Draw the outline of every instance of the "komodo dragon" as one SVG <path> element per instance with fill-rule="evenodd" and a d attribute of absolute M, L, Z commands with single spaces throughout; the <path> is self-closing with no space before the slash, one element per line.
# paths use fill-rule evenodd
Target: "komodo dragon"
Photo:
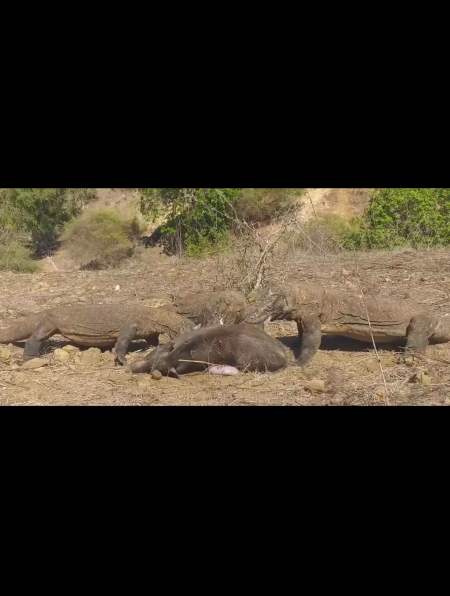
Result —
<path fill-rule="evenodd" d="M 27 360 L 39 355 L 42 342 L 55 334 L 60 334 L 79 346 L 106 348 L 115 347 L 115 358 L 117 363 L 124 364 L 129 344 L 133 339 L 145 339 L 150 345 L 158 345 L 159 334 L 167 333 L 171 339 L 180 333 L 193 327 L 192 323 L 172 310 L 163 307 L 153 308 L 138 304 L 125 304 L 77 305 L 62 306 L 19 319 L 9 326 L 0 330 L 0 343 L 9 343 L 26 340 L 23 359 Z"/>
<path fill-rule="evenodd" d="M 178 378 L 180 374 L 205 369 L 210 364 L 228 364 L 242 370 L 275 371 L 287 366 L 288 360 L 287 351 L 282 343 L 268 335 L 259 326 L 241 323 L 236 325 L 201 328 L 181 334 L 173 341 L 160 346 L 144 359 L 133 363 L 131 367 L 132 372 L 139 373 L 157 370 L 164 374 L 171 374 Z"/>
<path fill-rule="evenodd" d="M 450 341 L 450 317 L 440 317 L 429 312 L 422 307 L 410 301 L 389 298 L 362 296 L 309 284 L 291 286 L 270 294 L 265 305 L 253 316 L 253 322 L 259 322 L 263 319 L 296 321 L 301 345 L 300 353 L 296 361 L 298 365 L 304 365 L 312 358 L 320 346 L 322 334 L 341 336 L 364 342 L 372 342 L 372 335 L 376 343 L 387 343 L 396 344 L 403 343 L 406 337 L 405 353 L 424 352 L 428 343 L 444 343 Z"/>
<path fill-rule="evenodd" d="M 244 321 L 249 310 L 249 305 L 244 295 L 240 292 L 233 290 L 219 290 L 219 291 L 188 293 L 173 297 L 173 305 L 178 313 L 191 319 L 194 323 L 203 327 L 207 326 L 237 324 Z"/>

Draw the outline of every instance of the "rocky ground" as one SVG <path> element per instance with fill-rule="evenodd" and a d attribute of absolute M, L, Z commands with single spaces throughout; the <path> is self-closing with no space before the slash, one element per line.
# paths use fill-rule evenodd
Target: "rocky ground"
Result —
<path fill-rule="evenodd" d="M 442 405 L 450 403 L 450 344 L 430 346 L 425 357 L 418 363 L 407 365 L 398 363 L 398 349 L 379 349 L 379 361 L 370 346 L 348 340 L 325 338 L 319 352 L 305 369 L 293 367 L 273 374 L 248 373 L 226 378 L 197 372 L 180 380 L 165 378 L 158 381 L 147 375 L 133 375 L 125 368 L 114 366 L 112 353 L 93 349 L 79 351 L 57 336 L 48 342 L 38 368 L 26 368 L 21 365 L 22 347 L 18 345 L 0 346 L 0 404 L 5 405 L 387 405 Z M 89 272 L 53 270 L 35 274 L 0 273 L 0 327 L 6 326 L 11 319 L 56 305 L 76 303 L 124 303 L 133 300 L 152 306 L 169 303 L 171 293 L 219 288 L 224 286 L 223 259 L 187 260 L 161 255 L 158 248 L 140 249 L 138 255 L 116 270 Z M 268 277 L 269 282 L 313 280 L 357 292 L 362 290 L 402 299 L 408 297 L 439 313 L 450 312 L 450 260 L 448 251 L 400 251 L 350 255 L 315 255 L 296 253 L 273 264 Z M 266 330 L 283 341 L 295 353 L 298 346 L 295 324 L 275 322 L 266 325 Z M 142 355 L 143 345 L 137 344 L 129 357 L 130 361 Z"/>

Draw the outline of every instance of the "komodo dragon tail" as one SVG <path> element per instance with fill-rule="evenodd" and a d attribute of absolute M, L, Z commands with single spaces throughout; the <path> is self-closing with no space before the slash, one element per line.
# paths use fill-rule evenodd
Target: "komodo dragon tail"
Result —
<path fill-rule="evenodd" d="M 37 315 L 32 315 L 16 320 L 15 322 L 4 328 L 0 328 L 0 343 L 11 343 L 27 339 L 31 336 L 39 322 L 42 318 L 42 314 L 35 314 Z"/>

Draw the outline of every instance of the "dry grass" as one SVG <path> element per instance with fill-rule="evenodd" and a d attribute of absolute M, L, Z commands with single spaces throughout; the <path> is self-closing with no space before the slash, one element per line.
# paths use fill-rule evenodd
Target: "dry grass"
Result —
<path fill-rule="evenodd" d="M 13 365 L 21 359 L 21 347 L 11 347 L 12 362 L 0 364 L 0 403 L 4 405 L 295 405 L 384 405 L 384 383 L 371 346 L 339 338 L 324 338 L 321 349 L 305 369 L 290 367 L 277 373 L 266 374 L 250 373 L 229 377 L 201 374 L 190 375 L 179 381 L 168 377 L 156 382 L 146 375 L 133 375 L 125 369 L 113 367 L 110 353 L 96 366 L 85 367 L 73 362 L 66 364 L 55 362 L 51 355 L 58 342 L 50 342 L 47 356 L 48 366 L 35 371 L 23 371 Z M 170 302 L 170 294 L 224 287 L 224 272 L 217 269 L 217 259 L 193 260 L 162 256 L 157 248 L 141 249 L 139 255 L 117 270 L 28 274 L 0 273 L 0 325 L 5 325 L 9 319 L 56 304 L 141 301 L 152 306 Z M 266 283 L 313 281 L 358 292 L 359 284 L 366 294 L 374 292 L 400 299 L 408 297 L 439 313 L 450 312 L 450 258 L 447 250 L 327 254 L 314 255 L 291 250 L 280 244 L 270 260 L 266 273 Z M 395 349 L 378 349 L 391 405 L 440 405 L 448 403 L 450 382 L 450 344 L 429 346 L 425 358 L 412 366 L 400 364 Z M 295 352 L 299 347 L 294 323 L 274 322 L 265 326 L 268 332 L 282 341 Z M 427 387 L 411 380 L 425 370 L 432 379 Z M 309 388 L 313 378 L 325 381 L 325 392 Z M 142 355 L 130 354 L 130 360 Z"/>

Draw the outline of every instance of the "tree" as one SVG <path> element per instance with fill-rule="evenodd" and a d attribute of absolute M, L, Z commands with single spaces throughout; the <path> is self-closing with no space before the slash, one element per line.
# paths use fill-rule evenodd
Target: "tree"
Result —
<path fill-rule="evenodd" d="M 0 227 L 4 227 L 26 235 L 36 255 L 41 255 L 55 248 L 58 237 L 65 223 L 80 213 L 84 205 L 96 195 L 93 189 L 42 188 L 15 188 L 11 189 L 3 189 L 0 195 Z"/>
<path fill-rule="evenodd" d="M 426 246 L 445 245 L 450 243 L 450 189 L 440 188 L 386 188 L 376 190 L 372 196 L 369 206 L 364 217 L 364 228 L 368 247 L 383 247 L 387 248 L 408 243 L 414 246 Z"/>
<path fill-rule="evenodd" d="M 141 212 L 155 220 L 163 215 L 166 221 L 161 227 L 165 246 L 168 251 L 180 254 L 185 250 L 192 255 L 203 253 L 224 241 L 232 224 L 233 218 L 233 204 L 241 189 L 225 188 L 163 188 L 161 189 L 141 189 Z"/>

